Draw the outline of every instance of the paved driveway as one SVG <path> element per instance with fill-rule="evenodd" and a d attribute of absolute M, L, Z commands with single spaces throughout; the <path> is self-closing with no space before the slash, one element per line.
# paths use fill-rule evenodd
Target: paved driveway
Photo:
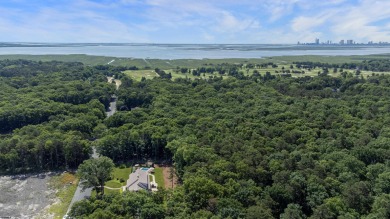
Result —
<path fill-rule="evenodd" d="M 70 204 L 68 209 L 67 214 L 68 214 L 71 209 L 71 208 L 75 202 L 83 200 L 83 199 L 91 196 L 92 188 L 88 188 L 83 191 L 81 191 L 82 189 L 81 184 L 80 182 L 77 188 Z"/>

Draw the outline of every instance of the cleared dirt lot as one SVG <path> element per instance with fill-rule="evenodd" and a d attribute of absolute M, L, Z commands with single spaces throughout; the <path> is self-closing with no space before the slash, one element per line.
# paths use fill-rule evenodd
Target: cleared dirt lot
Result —
<path fill-rule="evenodd" d="M 163 172 L 163 176 L 164 180 L 165 189 L 171 189 L 175 188 L 178 184 L 178 180 L 174 169 L 171 169 L 171 166 L 162 164 L 157 164 L 154 166 L 161 168 Z M 174 177 L 173 178 L 173 181 L 172 179 L 170 176 Z M 171 171 L 173 171 L 172 173 L 171 175 Z"/>
<path fill-rule="evenodd" d="M 38 174 L 36 175 L 20 175 L 11 177 L 5 176 L 0 177 L 0 218 L 4 217 L 19 218 L 34 218 L 45 208 L 54 202 L 55 198 L 55 190 L 49 188 L 48 183 L 50 179 L 53 174 Z"/>

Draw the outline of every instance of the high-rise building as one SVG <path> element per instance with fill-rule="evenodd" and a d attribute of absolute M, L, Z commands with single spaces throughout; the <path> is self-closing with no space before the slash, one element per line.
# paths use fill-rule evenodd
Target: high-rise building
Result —
<path fill-rule="evenodd" d="M 317 37 L 315 40 L 315 44 L 319 44 L 319 39 Z"/>
<path fill-rule="evenodd" d="M 344 40 L 340 40 L 339 44 L 342 45 L 344 45 Z"/>
<path fill-rule="evenodd" d="M 347 44 L 350 45 L 354 43 L 354 41 L 352 40 L 347 40 Z"/>

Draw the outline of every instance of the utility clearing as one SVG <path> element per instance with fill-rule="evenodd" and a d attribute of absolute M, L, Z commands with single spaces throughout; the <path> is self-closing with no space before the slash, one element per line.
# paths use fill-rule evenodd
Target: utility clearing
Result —
<path fill-rule="evenodd" d="M 50 179 L 54 174 L 47 173 L 49 174 L 23 175 L 19 175 L 10 177 L 8 176 L 4 176 L 0 177 L 0 218 L 34 218 L 43 210 L 52 204 L 55 200 L 55 190 L 49 187 L 49 183 Z"/>

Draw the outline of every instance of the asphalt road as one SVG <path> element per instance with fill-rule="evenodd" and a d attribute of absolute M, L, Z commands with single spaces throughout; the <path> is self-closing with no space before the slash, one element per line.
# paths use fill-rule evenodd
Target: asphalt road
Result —
<path fill-rule="evenodd" d="M 71 202 L 68 208 L 67 215 L 71 209 L 71 208 L 75 202 L 83 200 L 85 198 L 90 197 L 92 192 L 92 188 L 88 188 L 83 191 L 82 190 L 82 186 L 80 181 L 73 197 Z M 114 101 L 110 102 L 109 112 L 108 110 L 106 113 L 107 117 L 109 117 L 113 115 L 116 111 L 117 98 L 114 98 Z M 99 156 L 96 151 L 96 148 L 93 148 L 93 154 L 90 156 L 93 158 L 98 158 Z M 117 85 L 117 89 L 119 88 L 120 82 L 119 80 L 116 81 Z M 119 86 L 118 84 L 119 82 Z"/>
<path fill-rule="evenodd" d="M 68 209 L 67 214 L 68 214 L 71 209 L 71 208 L 75 202 L 83 200 L 85 198 L 90 197 L 92 192 L 92 188 L 88 188 L 83 191 L 82 192 L 81 182 L 80 182 L 77 188 L 70 204 Z"/>
<path fill-rule="evenodd" d="M 93 147 L 93 152 L 91 156 L 91 157 L 95 159 L 99 157 L 99 154 L 97 152 L 95 147 Z"/>
<path fill-rule="evenodd" d="M 115 97 L 115 99 L 112 103 L 111 101 L 110 104 L 109 111 L 106 112 L 107 117 L 109 117 L 113 115 L 116 111 L 116 106 L 117 102 Z"/>

